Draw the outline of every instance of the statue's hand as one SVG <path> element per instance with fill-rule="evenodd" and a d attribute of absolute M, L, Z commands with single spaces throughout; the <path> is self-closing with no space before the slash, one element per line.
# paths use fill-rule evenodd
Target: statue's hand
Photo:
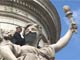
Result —
<path fill-rule="evenodd" d="M 73 31 L 71 32 L 77 32 L 77 26 L 75 22 L 73 23 L 71 23 L 71 27 L 69 28 Z"/>

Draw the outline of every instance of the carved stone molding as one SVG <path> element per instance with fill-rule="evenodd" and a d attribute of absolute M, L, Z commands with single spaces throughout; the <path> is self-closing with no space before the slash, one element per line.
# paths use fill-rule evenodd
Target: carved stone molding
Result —
<path fill-rule="evenodd" d="M 11 14 L 13 17 L 14 15 L 16 19 L 17 18 L 26 22 L 27 22 L 28 19 L 33 22 L 38 24 L 42 26 L 45 33 L 46 38 L 50 41 L 51 44 L 56 42 L 60 37 L 61 28 L 60 19 L 58 14 L 55 8 L 50 1 L 51 0 L 0 0 L 0 5 L 10 6 L 8 7 L 10 7 L 19 9 L 23 11 L 30 16 L 25 15 L 21 15 L 14 12 L 13 14 L 11 11 L 7 11 L 9 12 L 8 15 L 6 15 L 6 13 L 2 15 L 4 16 L 10 16 L 11 18 Z M 1 16 L 2 14 L 0 12 L 0 14 Z M 31 16 L 33 17 L 28 17 Z"/>

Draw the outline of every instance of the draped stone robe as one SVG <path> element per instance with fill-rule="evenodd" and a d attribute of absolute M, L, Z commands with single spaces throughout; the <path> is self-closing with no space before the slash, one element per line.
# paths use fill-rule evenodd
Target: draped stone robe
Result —
<path fill-rule="evenodd" d="M 49 60 L 53 58 L 54 58 L 54 56 L 55 52 L 53 51 L 52 47 L 48 46 L 40 49 L 30 46 L 27 45 L 21 46 L 13 44 L 6 44 L 10 46 L 11 46 L 12 53 L 15 55 L 18 60 Z M 4 60 L 6 60 L 5 58 Z"/>
<path fill-rule="evenodd" d="M 26 45 L 21 47 L 16 45 L 13 45 L 13 51 L 14 55 L 19 59 L 17 60 L 48 60 L 54 58 L 54 53 L 52 48 L 48 46 L 49 47 L 43 47 L 45 48 L 38 49 L 34 47 Z"/>

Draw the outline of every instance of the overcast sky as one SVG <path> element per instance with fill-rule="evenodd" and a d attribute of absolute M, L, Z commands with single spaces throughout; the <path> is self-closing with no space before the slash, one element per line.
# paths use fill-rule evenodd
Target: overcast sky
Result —
<path fill-rule="evenodd" d="M 55 60 L 80 60 L 80 0 L 51 0 L 52 4 L 53 3 L 57 10 L 61 20 L 61 25 L 62 29 L 61 32 L 61 36 L 62 38 L 63 34 L 64 36 L 67 31 L 69 27 L 69 22 L 67 18 L 66 19 L 65 14 L 63 10 L 63 6 L 65 5 L 69 5 L 73 13 L 73 15 L 74 19 L 78 26 L 78 32 L 73 34 L 73 35 L 70 41 L 66 47 L 61 50 L 61 51 L 57 53 L 55 58 L 57 59 Z"/>

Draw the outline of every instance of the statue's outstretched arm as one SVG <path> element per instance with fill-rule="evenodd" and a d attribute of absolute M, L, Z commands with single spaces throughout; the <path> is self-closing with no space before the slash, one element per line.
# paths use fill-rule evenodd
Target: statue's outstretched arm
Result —
<path fill-rule="evenodd" d="M 76 24 L 72 23 L 74 24 L 71 24 L 71 27 L 67 32 L 56 44 L 50 45 L 54 50 L 55 48 L 56 53 L 58 51 L 67 45 L 70 40 L 71 36 L 72 38 L 73 32 L 75 32 L 77 27 Z"/>
<path fill-rule="evenodd" d="M 69 41 L 73 34 L 73 32 L 76 32 L 77 31 L 77 27 L 72 16 L 72 14 L 71 10 L 69 6 L 65 5 L 63 8 L 66 14 L 66 18 L 67 16 L 69 20 L 71 25 L 70 28 L 66 34 L 55 44 L 51 45 L 53 49 L 57 52 L 58 51 L 67 45 Z"/>
<path fill-rule="evenodd" d="M 17 60 L 17 59 L 13 53 L 12 52 L 9 46 L 5 45 L 7 46 L 0 46 L 0 55 L 6 59 L 11 60 Z"/>

